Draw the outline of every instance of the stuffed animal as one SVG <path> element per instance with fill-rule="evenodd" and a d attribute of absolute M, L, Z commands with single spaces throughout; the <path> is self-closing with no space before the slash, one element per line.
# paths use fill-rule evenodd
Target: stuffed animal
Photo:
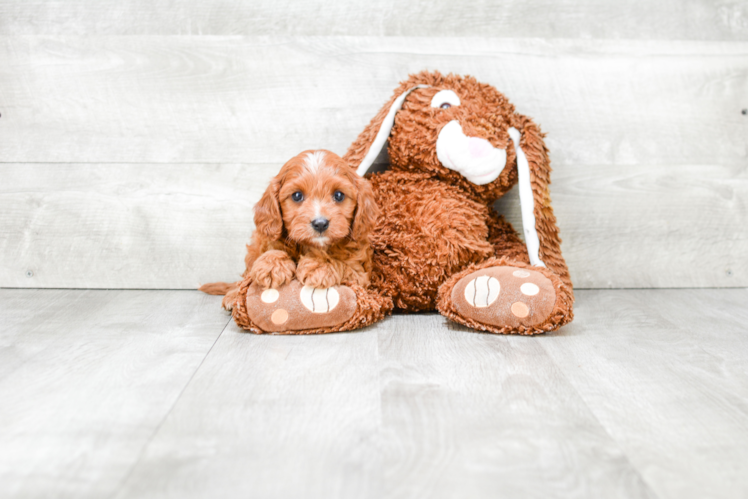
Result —
<path fill-rule="evenodd" d="M 550 164 L 540 128 L 527 117 L 517 113 L 503 94 L 469 76 L 443 75 L 437 72 L 422 72 L 405 79 L 343 157 L 361 175 L 367 175 L 388 141 L 390 170 L 369 175 L 381 216 L 370 238 L 373 254 L 371 284 L 367 289 L 352 283 L 326 289 L 310 289 L 293 281 L 270 293 L 245 278 L 229 298 L 237 324 L 255 332 L 318 333 L 349 330 L 371 324 L 393 311 L 408 312 L 437 310 L 445 317 L 477 330 L 496 333 L 535 334 L 555 330 L 572 320 L 574 295 L 568 270 L 560 250 L 560 240 L 549 196 Z M 518 185 L 524 242 L 512 226 L 492 209 L 492 203 Z M 272 294 L 272 303 L 262 298 Z M 285 321 L 273 323 L 273 316 Z"/>

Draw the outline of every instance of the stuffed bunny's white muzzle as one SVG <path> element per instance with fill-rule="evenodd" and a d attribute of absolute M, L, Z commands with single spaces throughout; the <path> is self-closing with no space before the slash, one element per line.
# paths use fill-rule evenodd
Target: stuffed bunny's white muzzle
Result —
<path fill-rule="evenodd" d="M 457 120 L 452 120 L 443 127 L 438 136 L 436 146 L 437 156 L 442 165 L 461 174 L 470 182 L 477 185 L 483 185 L 488 184 L 496 180 L 506 165 L 506 151 L 495 147 L 485 139 L 466 136 L 463 132 L 461 125 Z"/>

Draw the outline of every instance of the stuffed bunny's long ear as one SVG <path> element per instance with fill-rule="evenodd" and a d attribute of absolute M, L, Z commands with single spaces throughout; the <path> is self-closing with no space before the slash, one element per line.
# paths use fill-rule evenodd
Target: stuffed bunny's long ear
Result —
<path fill-rule="evenodd" d="M 572 286 L 567 266 L 561 253 L 559 232 L 551 205 L 549 188 L 551 168 L 547 150 L 543 140 L 543 135 L 533 121 L 520 116 L 516 127 L 509 128 L 509 134 L 515 148 L 518 174 L 518 186 L 524 235 L 531 265 L 545 267 L 556 273 L 568 285 L 570 294 Z"/>
<path fill-rule="evenodd" d="M 356 166 L 357 161 L 365 147 L 370 141 L 366 154 L 357 166 L 357 172 L 359 176 L 364 176 L 372 166 L 382 150 L 392 130 L 396 113 L 401 109 L 407 96 L 416 89 L 430 87 L 422 84 L 410 88 L 395 98 L 394 101 L 383 108 L 351 147 L 344 157 L 350 163 Z M 377 132 L 375 137 L 372 132 L 375 127 Z"/>
<path fill-rule="evenodd" d="M 526 244 L 531 265 L 535 266 L 546 267 L 545 263 L 540 259 L 539 252 L 540 247 L 534 212 L 534 198 L 530 176 L 530 168 L 527 158 L 520 145 L 520 132 L 512 126 L 508 131 L 515 148 L 518 173 L 518 186 L 520 201 L 523 230 Z"/>

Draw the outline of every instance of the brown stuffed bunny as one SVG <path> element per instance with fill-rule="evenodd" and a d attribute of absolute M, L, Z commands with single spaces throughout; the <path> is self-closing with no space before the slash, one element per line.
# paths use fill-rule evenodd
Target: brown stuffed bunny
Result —
<path fill-rule="evenodd" d="M 288 333 L 318 333 L 349 330 L 373 323 L 394 309 L 401 312 L 437 310 L 444 316 L 478 330 L 499 333 L 535 334 L 554 330 L 572 320 L 573 290 L 566 264 L 560 252 L 560 242 L 548 190 L 550 171 L 549 158 L 539 128 L 528 118 L 515 112 L 514 106 L 497 90 L 472 78 L 424 71 L 402 82 L 392 97 L 350 147 L 344 158 L 364 176 L 373 164 L 388 139 L 391 170 L 369 176 L 382 215 L 370 239 L 374 251 L 371 287 L 364 289 L 353 284 L 335 287 L 336 307 L 326 304 L 312 312 L 320 318 L 308 327 L 275 325 L 276 330 Z M 262 291 L 246 279 L 238 288 L 234 302 L 234 316 L 238 324 L 253 331 L 263 332 L 251 318 L 270 317 L 278 305 L 261 302 Z M 493 211 L 491 204 L 518 183 L 524 232 L 524 243 L 509 223 Z M 316 307 L 308 298 L 330 294 L 329 290 L 300 290 L 298 284 L 279 289 L 282 308 L 307 314 Z"/>

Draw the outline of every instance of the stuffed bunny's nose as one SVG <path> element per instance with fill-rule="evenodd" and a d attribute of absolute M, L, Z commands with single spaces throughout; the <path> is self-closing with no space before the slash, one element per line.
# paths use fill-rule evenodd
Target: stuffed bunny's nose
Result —
<path fill-rule="evenodd" d="M 472 137 L 468 137 L 468 148 L 470 155 L 474 158 L 482 158 L 490 154 L 494 147 L 486 140 L 481 138 Z"/>

